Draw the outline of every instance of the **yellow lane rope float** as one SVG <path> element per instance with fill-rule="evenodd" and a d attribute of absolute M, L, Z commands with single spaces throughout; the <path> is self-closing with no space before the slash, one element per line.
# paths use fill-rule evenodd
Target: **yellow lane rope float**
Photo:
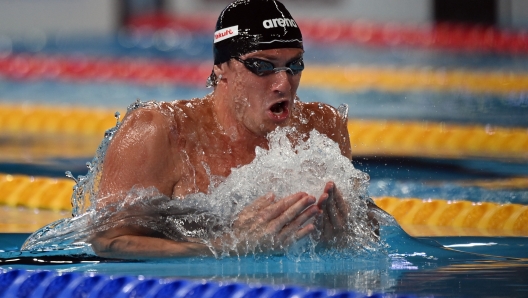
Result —
<path fill-rule="evenodd" d="M 102 137 L 102 133 L 115 125 L 115 118 L 113 117 L 115 110 L 111 111 L 107 109 L 94 109 L 75 107 L 14 105 L 2 104 L 0 107 L 0 133 L 5 134 L 31 134 L 78 135 L 84 136 L 95 135 Z"/>
<path fill-rule="evenodd" d="M 344 91 L 349 91 L 371 89 L 393 92 L 399 92 L 413 90 L 445 91 L 454 90 L 476 93 L 508 94 L 528 91 L 528 73 L 482 71 L 478 72 L 466 70 L 445 70 L 426 67 L 421 68 L 409 67 L 396 67 L 388 68 L 357 66 L 339 66 L 329 67 L 311 66 L 309 70 L 303 71 L 302 82 L 304 86 L 310 85 Z"/>
<path fill-rule="evenodd" d="M 362 155 L 459 158 L 472 157 L 501 158 L 528 160 L 528 129 L 469 125 L 465 126 L 426 122 L 406 122 L 350 119 L 348 125 L 354 155 Z M 24 150 L 31 150 L 24 138 L 48 140 L 41 142 L 32 142 L 35 146 L 32 157 L 44 156 L 81 157 L 93 156 L 105 130 L 115 125 L 114 111 L 106 109 L 93 109 L 74 107 L 57 107 L 14 105 L 0 104 L 0 136 L 9 140 L 0 148 L 5 156 L 12 158 L 21 151 L 16 142 L 24 143 Z M 63 143 L 56 143 L 56 138 L 61 139 Z M 50 142 L 50 136 L 55 138 Z"/>
<path fill-rule="evenodd" d="M 17 206 L 21 206 L 29 208 L 34 208 L 49 209 L 57 211 L 64 210 L 71 210 L 71 197 L 74 184 L 74 180 L 64 179 L 57 179 L 41 177 L 36 177 L 21 175 L 12 175 L 0 174 L 0 204 L 13 207 Z"/>
<path fill-rule="evenodd" d="M 408 122 L 388 121 L 358 120 L 350 119 L 348 125 L 353 154 L 358 155 L 368 155 L 426 157 L 458 158 L 465 157 L 507 158 L 524 160 L 528 159 L 528 128 L 510 128 L 470 125 L 465 126 L 426 122 Z"/>
<path fill-rule="evenodd" d="M 528 206 L 519 204 L 500 204 L 488 202 L 455 201 L 439 200 L 427 200 L 411 198 L 404 199 L 389 197 L 375 198 L 376 204 L 381 208 L 395 217 L 399 224 L 409 233 L 413 235 L 455 235 L 459 234 L 488 235 L 528 236 Z"/>
<path fill-rule="evenodd" d="M 408 198 L 404 199 L 389 197 L 374 198 L 377 205 L 395 217 L 398 222 L 412 235 L 444 235 L 449 234 L 498 235 L 523 235 L 528 236 L 528 206 L 519 204 L 501 204 L 486 202 L 452 201 L 442 200 L 428 200 Z M 56 211 L 71 210 L 70 198 L 74 184 L 73 180 L 17 175 L 0 174 L 0 204 L 13 207 L 20 206 L 31 208 L 51 209 Z"/>

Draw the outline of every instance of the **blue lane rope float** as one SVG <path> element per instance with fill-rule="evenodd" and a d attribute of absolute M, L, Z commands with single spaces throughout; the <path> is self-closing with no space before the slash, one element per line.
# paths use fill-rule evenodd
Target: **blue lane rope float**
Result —
<path fill-rule="evenodd" d="M 114 276 L 90 273 L 85 274 L 73 272 L 68 273 L 49 271 L 27 271 L 26 270 L 12 270 L 0 271 L 0 286 L 3 290 L 0 294 L 0 298 L 17 297 L 46 298 L 59 298 L 82 297 L 94 298 L 111 297 L 117 298 L 134 297 L 156 298 L 160 297 L 189 297 L 218 298 L 222 297 L 281 298 L 293 297 L 306 298 L 323 298 L 327 297 L 342 298 L 377 297 L 385 297 L 382 293 L 368 295 L 356 292 L 321 289 L 309 289 L 297 286 L 288 286 L 252 285 L 240 283 L 222 283 L 206 281 L 196 281 L 177 279 L 144 278 L 140 276 Z M 390 294 L 390 297 L 414 297 L 416 296 Z"/>

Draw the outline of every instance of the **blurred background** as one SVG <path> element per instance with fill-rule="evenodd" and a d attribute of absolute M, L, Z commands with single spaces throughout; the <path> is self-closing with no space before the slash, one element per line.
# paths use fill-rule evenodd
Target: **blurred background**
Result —
<path fill-rule="evenodd" d="M 283 0 L 301 27 L 306 44 L 305 60 L 307 67 L 303 74 L 299 95 L 302 100 L 326 102 L 335 106 L 345 103 L 349 105 L 349 128 L 354 157 L 353 164 L 371 176 L 370 194 L 375 197 L 384 197 L 482 201 L 527 204 L 528 197 L 528 0 Z M 0 182 L 0 194 L 7 193 L 5 185 L 16 176 L 63 178 L 65 171 L 72 171 L 75 176 L 86 174 L 86 162 L 91 160 L 105 130 L 115 125 L 114 111 L 120 111 L 123 116 L 127 106 L 138 100 L 169 101 L 203 96 L 210 92 L 204 85 L 212 65 L 212 36 L 218 13 L 230 2 L 217 0 L 0 0 L 0 172 L 5 183 Z M 20 189 L 0 198 L 0 202 L 12 206 L 26 204 Z"/>

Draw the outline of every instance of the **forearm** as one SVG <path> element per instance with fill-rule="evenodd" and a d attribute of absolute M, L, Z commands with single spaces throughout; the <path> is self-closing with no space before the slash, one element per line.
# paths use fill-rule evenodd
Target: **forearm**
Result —
<path fill-rule="evenodd" d="M 178 257 L 209 256 L 213 255 L 209 247 L 202 243 L 179 241 L 174 241 L 169 239 L 146 236 L 128 235 L 122 235 L 113 238 L 95 237 L 91 239 L 92 247 L 94 251 L 98 256 L 111 258 L 128 259 L 140 259 Z"/>

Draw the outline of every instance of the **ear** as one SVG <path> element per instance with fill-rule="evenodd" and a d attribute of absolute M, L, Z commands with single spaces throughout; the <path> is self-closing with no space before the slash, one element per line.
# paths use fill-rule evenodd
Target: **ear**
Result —
<path fill-rule="evenodd" d="M 228 66 L 228 63 L 222 63 L 218 65 L 214 65 L 213 70 L 216 76 L 216 77 L 219 81 L 225 79 L 226 79 L 227 70 Z"/>

